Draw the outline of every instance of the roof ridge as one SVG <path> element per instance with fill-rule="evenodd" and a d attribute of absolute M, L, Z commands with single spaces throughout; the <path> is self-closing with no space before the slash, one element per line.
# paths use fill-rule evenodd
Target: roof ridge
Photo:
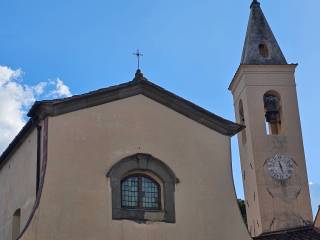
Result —
<path fill-rule="evenodd" d="M 192 113 L 189 114 L 183 113 L 190 117 L 190 116 L 195 114 L 195 110 L 202 114 L 204 114 L 208 117 L 215 119 L 215 124 L 220 125 L 225 129 L 229 128 L 230 133 L 223 132 L 223 134 L 231 136 L 244 128 L 244 126 L 242 126 L 215 114 L 201 107 L 196 104 L 177 95 L 150 81 L 142 75 L 140 75 L 138 80 L 135 78 L 131 81 L 108 87 L 82 94 L 66 98 L 41 101 L 35 102 L 28 113 L 29 118 L 39 115 L 43 118 L 45 115 L 49 115 L 53 116 L 83 108 L 102 104 L 104 100 L 100 100 L 94 104 L 90 104 L 88 99 L 97 97 L 98 95 L 103 97 L 104 95 L 119 91 L 124 91 L 122 94 L 115 94 L 115 96 L 111 96 L 109 100 L 111 101 L 123 98 L 134 95 L 135 94 L 142 94 L 153 99 L 161 102 L 160 99 L 166 97 L 173 98 L 172 102 L 168 101 L 164 101 L 164 105 L 171 107 L 178 108 L 179 103 L 189 105 L 182 108 L 180 113 L 194 109 Z M 54 110 L 55 106 L 59 106 L 63 104 L 70 104 L 74 101 L 82 101 L 83 106 L 82 108 L 80 103 L 76 108 L 72 108 L 64 110 L 60 113 L 61 110 Z M 133 88 L 132 93 L 124 93 L 126 88 L 128 89 Z M 204 119 L 199 120 L 202 124 L 206 125 Z M 157 89 L 158 93 L 155 92 L 151 89 Z M 162 97 L 154 97 L 158 94 Z"/>

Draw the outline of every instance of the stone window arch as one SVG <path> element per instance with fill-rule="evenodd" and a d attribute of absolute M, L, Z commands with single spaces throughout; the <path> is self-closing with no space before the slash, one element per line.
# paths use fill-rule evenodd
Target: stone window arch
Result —
<path fill-rule="evenodd" d="M 281 129 L 282 119 L 281 98 L 279 93 L 273 90 L 266 92 L 263 97 L 264 106 L 265 116 L 266 131 L 268 135 L 278 135 L 281 133 L 282 127 Z"/>
<path fill-rule="evenodd" d="M 112 219 L 115 220 L 127 219 L 139 222 L 154 221 L 158 221 L 170 223 L 175 223 L 175 203 L 174 199 L 175 185 L 178 181 L 174 173 L 165 163 L 149 154 L 140 154 L 140 153 L 125 158 L 116 163 L 107 173 L 107 177 L 109 177 L 112 191 Z M 152 209 L 147 207 L 143 207 L 142 192 L 137 193 L 136 197 L 141 199 L 132 199 L 132 196 L 136 193 L 130 193 L 131 201 L 130 203 L 126 202 L 123 205 L 123 185 L 130 178 L 133 184 L 142 184 L 141 181 L 146 181 L 141 178 L 147 179 L 154 184 L 152 188 L 156 185 L 159 191 L 157 208 Z M 151 192 L 156 192 L 156 190 L 151 190 L 146 194 L 151 194 Z M 133 188 L 132 192 L 138 191 L 140 190 Z M 149 200 L 149 202 L 154 202 L 153 200 Z"/>

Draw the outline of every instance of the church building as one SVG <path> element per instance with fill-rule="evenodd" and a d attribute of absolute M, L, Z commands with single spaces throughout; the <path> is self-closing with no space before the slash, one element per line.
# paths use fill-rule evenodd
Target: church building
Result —
<path fill-rule="evenodd" d="M 288 64 L 257 0 L 253 0 L 240 66 L 230 84 L 229 89 L 233 95 L 236 123 L 225 119 L 149 81 L 138 68 L 132 81 L 67 98 L 41 101 L 36 101 L 28 113 L 29 120 L 23 128 L 0 157 L 0 240 L 102 240 L 214 240 L 320 240 L 320 215 L 313 221 L 295 81 L 296 64 Z M 231 157 L 231 137 L 238 136 L 247 218 L 244 223 L 238 204 L 232 176 Z"/>

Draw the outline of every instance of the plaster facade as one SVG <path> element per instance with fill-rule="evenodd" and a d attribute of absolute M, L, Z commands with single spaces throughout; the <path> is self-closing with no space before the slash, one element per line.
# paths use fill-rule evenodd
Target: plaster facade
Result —
<path fill-rule="evenodd" d="M 172 239 L 197 239 L 201 240 L 210 239 L 250 239 L 238 208 L 232 179 L 230 147 L 230 138 L 214 131 L 142 95 L 132 97 L 85 109 L 49 118 L 48 139 L 48 158 L 46 174 L 40 204 L 28 229 L 21 239 L 25 240 L 42 239 L 53 240 L 67 239 L 71 240 L 76 239 L 115 239 L 153 239 L 157 240 Z M 112 201 L 110 181 L 106 174 L 114 164 L 126 157 L 138 153 L 148 153 L 161 160 L 170 167 L 180 181 L 175 187 L 175 209 L 176 223 L 154 222 L 150 221 L 144 224 L 139 224 L 133 221 L 123 220 L 112 220 Z M 233 230 L 229 230 L 231 225 Z"/>
<path fill-rule="evenodd" d="M 303 226 L 312 224 L 312 216 L 307 174 L 301 130 L 299 113 L 294 75 L 296 65 L 241 65 L 237 73 L 230 86 L 234 99 L 234 105 L 237 121 L 241 121 L 239 113 L 239 105 L 240 99 L 243 103 L 243 109 L 246 128 L 245 133 L 248 141 L 244 142 L 240 136 L 238 137 L 240 152 L 241 163 L 243 174 L 247 213 L 249 230 L 254 237 L 262 233 Z M 281 96 L 281 131 L 279 135 L 268 135 L 266 131 L 265 120 L 265 112 L 263 98 L 264 94 L 270 90 L 275 91 Z M 268 172 L 266 161 L 276 154 L 282 154 L 287 155 L 294 159 L 295 163 L 293 176 L 285 181 L 278 181 L 272 178 Z"/>
<path fill-rule="evenodd" d="M 36 188 L 37 142 L 37 132 L 35 128 L 24 140 L 18 149 L 11 155 L 9 160 L 5 165 L 0 168 L 0 240 L 12 240 L 13 224 L 13 216 L 16 210 L 21 209 L 20 230 L 24 227 L 31 213 L 36 197 Z"/>

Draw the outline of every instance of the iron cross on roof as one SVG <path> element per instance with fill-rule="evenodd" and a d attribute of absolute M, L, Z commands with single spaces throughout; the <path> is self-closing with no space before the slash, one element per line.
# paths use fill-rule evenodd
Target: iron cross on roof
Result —
<path fill-rule="evenodd" d="M 134 52 L 133 55 L 135 55 L 137 58 L 138 69 L 140 69 L 140 58 L 144 55 L 141 53 L 140 52 L 138 48 L 135 54 Z"/>

